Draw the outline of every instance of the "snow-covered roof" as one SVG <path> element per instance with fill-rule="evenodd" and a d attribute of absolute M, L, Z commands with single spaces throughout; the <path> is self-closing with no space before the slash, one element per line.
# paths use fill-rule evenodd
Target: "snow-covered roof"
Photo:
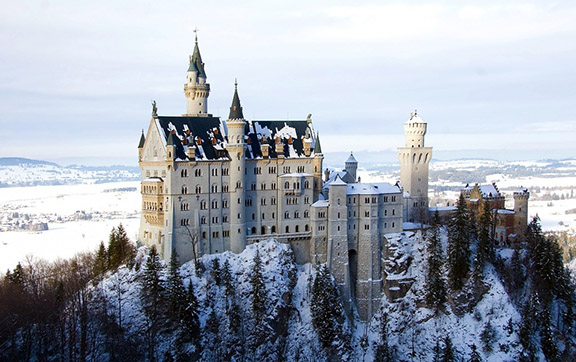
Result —
<path fill-rule="evenodd" d="M 329 184 L 335 180 L 337 176 L 338 177 L 347 183 L 352 183 L 356 181 L 353 178 L 347 171 L 343 170 L 341 171 L 332 171 L 328 179 L 325 183 L 323 188 L 328 188 Z"/>
<path fill-rule="evenodd" d="M 396 194 L 402 192 L 398 186 L 385 183 L 354 183 L 347 185 L 347 194 L 351 195 L 360 194 Z"/>
<path fill-rule="evenodd" d="M 429 207 L 429 211 L 433 212 L 437 211 L 440 212 L 453 211 L 457 209 L 457 207 L 455 206 L 437 206 L 433 207 Z"/>
<path fill-rule="evenodd" d="M 349 158 L 344 162 L 348 163 L 352 163 L 351 162 L 357 163 L 357 161 L 354 157 L 351 151 Z"/>
<path fill-rule="evenodd" d="M 412 114 L 409 120 L 408 120 L 404 123 L 425 123 L 425 121 L 416 113 L 417 114 Z"/>
<path fill-rule="evenodd" d="M 498 214 L 502 214 L 509 215 L 515 214 L 515 211 L 506 209 L 498 209 L 494 211 Z"/>
<path fill-rule="evenodd" d="M 161 178 L 157 177 L 149 177 L 151 178 L 147 178 L 142 181 L 145 182 L 156 183 L 163 182 L 163 180 Z"/>
<path fill-rule="evenodd" d="M 483 197 L 499 197 L 501 196 L 494 184 L 490 184 L 486 185 L 478 185 L 479 190 L 481 193 Z"/>
<path fill-rule="evenodd" d="M 317 208 L 324 207 L 328 207 L 329 205 L 329 201 L 327 200 L 319 200 L 315 202 L 310 206 L 313 207 Z"/>
<path fill-rule="evenodd" d="M 278 177 L 308 177 L 313 176 L 312 174 L 304 173 L 290 173 L 288 174 L 284 174 Z"/>
<path fill-rule="evenodd" d="M 217 117 L 208 116 L 204 117 L 172 116 L 156 116 L 155 121 L 166 141 L 172 135 L 176 159 L 187 160 L 186 147 L 190 145 L 196 146 L 196 160 L 216 160 L 229 157 L 225 147 L 228 141 L 227 136 L 228 131 L 226 122 Z M 311 123 L 307 120 L 247 120 L 245 128 L 246 158 L 251 159 L 263 158 L 261 146 L 265 144 L 269 145 L 268 153 L 270 158 L 277 158 L 276 144 L 282 144 L 282 156 L 289 158 L 305 157 L 305 140 L 313 151 L 316 140 L 316 135 Z M 312 150 L 310 156 L 315 155 Z"/>
<path fill-rule="evenodd" d="M 336 177 L 331 183 L 330 181 L 330 186 L 334 185 L 338 186 L 343 185 L 347 185 L 347 183 L 343 181 L 340 177 Z"/>

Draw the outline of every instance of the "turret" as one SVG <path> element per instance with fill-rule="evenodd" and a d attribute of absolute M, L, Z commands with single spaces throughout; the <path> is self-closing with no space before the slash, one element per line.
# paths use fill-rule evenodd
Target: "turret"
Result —
<path fill-rule="evenodd" d="M 424 142 L 427 129 L 427 125 L 417 114 L 416 112 L 410 114 L 410 118 L 404 125 L 404 131 L 406 138 L 406 147 L 424 147 Z"/>
<path fill-rule="evenodd" d="M 404 212 L 403 214 L 405 221 L 411 221 L 424 222 L 428 217 L 428 183 L 429 165 L 432 155 L 432 147 L 424 147 L 427 124 L 415 112 L 410 114 L 410 118 L 404 125 L 404 129 L 406 140 L 405 147 L 398 147 L 398 155 L 401 166 L 401 184 L 405 191 L 410 195 L 410 199 L 405 199 Z"/>
<path fill-rule="evenodd" d="M 356 182 L 357 178 L 357 171 L 358 163 L 351 152 L 350 156 L 349 157 L 345 162 L 345 171 L 349 174 L 351 175 L 355 182 Z"/>
<path fill-rule="evenodd" d="M 323 160 L 323 156 L 321 147 L 320 142 L 319 135 L 317 132 L 314 147 L 314 156 L 313 160 L 314 172 L 314 179 L 313 184 L 314 188 L 313 197 L 315 201 L 318 200 L 319 196 L 322 191 L 323 184 L 322 179 Z"/>
<path fill-rule="evenodd" d="M 232 252 L 239 253 L 243 251 L 246 245 L 246 230 L 244 210 L 245 201 L 244 186 L 245 150 L 245 122 L 237 89 L 237 82 L 235 82 L 235 89 L 228 119 L 226 123 L 228 131 L 228 137 L 227 148 L 230 158 L 230 166 L 229 170 L 230 180 L 230 249 Z"/>
<path fill-rule="evenodd" d="M 528 219 L 528 202 L 530 195 L 529 191 L 525 188 L 522 187 L 513 193 L 514 203 L 515 219 L 515 223 L 514 227 L 516 235 L 524 235 L 527 227 Z"/>
<path fill-rule="evenodd" d="M 210 116 L 208 113 L 207 103 L 210 90 L 210 86 L 207 82 L 207 78 L 198 45 L 197 36 L 196 37 L 193 55 L 189 56 L 189 64 L 186 77 L 186 82 L 184 85 L 184 91 L 186 98 L 186 112 L 185 116 Z"/>

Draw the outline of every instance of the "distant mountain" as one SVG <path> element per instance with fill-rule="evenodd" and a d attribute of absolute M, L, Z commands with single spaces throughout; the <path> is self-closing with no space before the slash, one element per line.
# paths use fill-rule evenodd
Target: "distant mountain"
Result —
<path fill-rule="evenodd" d="M 37 160 L 25 158 L 13 157 L 0 157 L 0 166 L 6 166 L 29 165 L 49 165 L 58 167 L 62 167 L 61 166 L 55 163 L 41 160 Z"/>

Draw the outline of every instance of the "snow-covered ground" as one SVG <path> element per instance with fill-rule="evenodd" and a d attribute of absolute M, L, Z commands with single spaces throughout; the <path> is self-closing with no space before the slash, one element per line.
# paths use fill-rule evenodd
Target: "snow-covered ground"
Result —
<path fill-rule="evenodd" d="M 69 257 L 78 252 L 95 249 L 101 241 L 107 241 L 111 229 L 122 222 L 130 238 L 134 239 L 139 225 L 141 199 L 138 181 L 94 184 L 0 188 L 0 217 L 3 228 L 15 220 L 20 221 L 27 219 L 48 223 L 48 231 L 8 231 L 0 232 L 0 272 L 2 273 L 8 268 L 13 268 L 17 262 L 25 259 L 28 255 L 49 260 Z"/>

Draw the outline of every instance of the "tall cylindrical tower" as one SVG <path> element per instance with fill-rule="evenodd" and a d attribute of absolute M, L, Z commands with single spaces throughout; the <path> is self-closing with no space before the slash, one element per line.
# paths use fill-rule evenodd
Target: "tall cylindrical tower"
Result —
<path fill-rule="evenodd" d="M 243 251 L 246 245 L 245 203 L 244 182 L 245 154 L 245 143 L 244 136 L 246 123 L 243 114 L 237 90 L 237 83 L 235 83 L 235 90 L 229 116 L 227 121 L 228 137 L 227 149 L 231 160 L 229 172 L 230 178 L 230 184 L 229 188 L 230 196 L 230 250 L 235 253 L 239 253 Z"/>
<path fill-rule="evenodd" d="M 432 155 L 432 147 L 424 147 L 427 128 L 427 124 L 415 113 L 410 113 L 410 119 L 404 125 L 404 129 L 406 140 L 405 147 L 398 147 L 398 155 L 401 167 L 401 184 L 408 197 L 404 201 L 404 221 L 421 222 L 428 220 L 428 209 L 429 205 L 428 196 L 428 185 L 429 165 Z"/>
<path fill-rule="evenodd" d="M 196 39 L 193 55 L 189 59 L 189 65 L 186 82 L 184 85 L 184 91 L 186 98 L 186 116 L 208 116 L 208 111 L 207 104 L 210 91 L 210 85 L 206 82 L 207 78 L 206 74 L 199 50 L 197 38 Z"/>

